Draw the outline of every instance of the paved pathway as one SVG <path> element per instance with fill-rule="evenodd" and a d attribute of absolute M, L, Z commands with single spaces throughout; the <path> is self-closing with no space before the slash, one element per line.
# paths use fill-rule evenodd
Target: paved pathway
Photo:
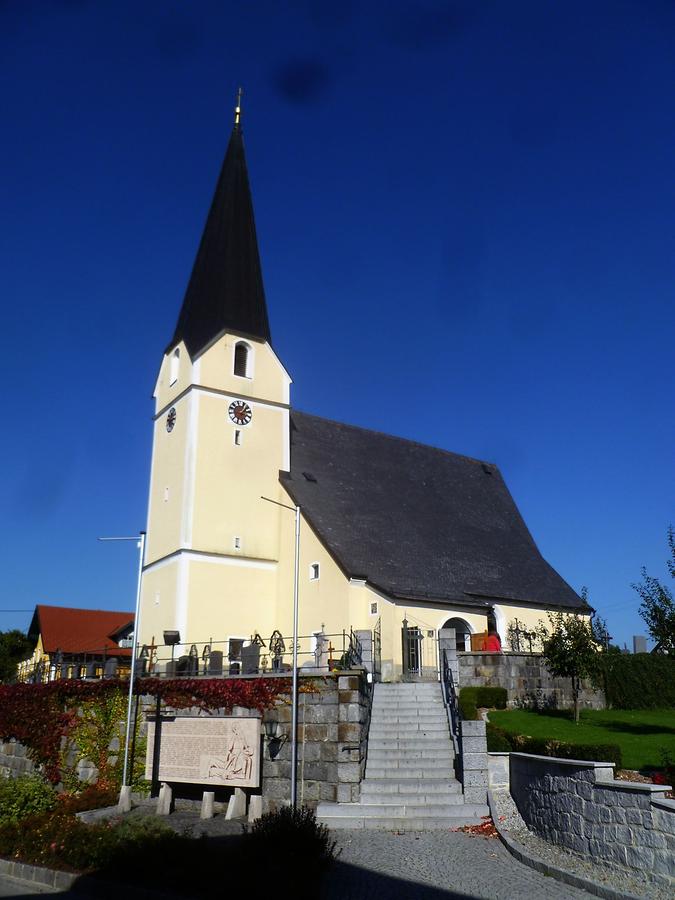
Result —
<path fill-rule="evenodd" d="M 545 876 L 518 862 L 497 839 L 450 832 L 408 832 L 398 835 L 390 832 L 354 831 L 334 833 L 341 851 L 337 865 L 328 876 L 321 900 L 438 900 L 478 898 L 482 900 L 588 900 L 591 895 Z"/>
<path fill-rule="evenodd" d="M 367 830 L 334 832 L 340 851 L 338 861 L 325 878 L 323 890 L 316 894 L 317 900 L 457 900 L 581 900 L 589 900 L 591 895 L 544 876 L 515 860 L 497 839 L 450 832 L 408 832 L 400 834 Z M 0 877 L 0 897 L 43 897 L 48 894 L 60 898 L 85 900 L 82 893 L 38 891 L 35 886 Z"/>

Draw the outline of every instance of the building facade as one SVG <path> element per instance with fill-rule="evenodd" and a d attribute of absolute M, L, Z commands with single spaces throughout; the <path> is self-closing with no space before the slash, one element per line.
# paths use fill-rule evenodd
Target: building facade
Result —
<path fill-rule="evenodd" d="M 534 627 L 550 608 L 589 613 L 589 608 L 541 556 L 496 466 L 409 441 L 294 411 L 291 404 L 291 378 L 272 346 L 241 128 L 237 122 L 233 130 L 175 331 L 162 357 L 154 393 L 155 411 L 145 562 L 143 571 L 140 640 L 153 654 L 169 632 L 183 656 L 189 647 L 201 662 L 218 645 L 237 666 L 241 650 L 257 633 L 264 643 L 262 654 L 271 666 L 273 650 L 268 641 L 275 632 L 285 637 L 285 652 L 291 649 L 295 546 L 295 506 L 300 506 L 299 623 L 301 662 L 314 664 L 317 647 L 327 647 L 327 659 L 338 659 L 350 630 L 375 633 L 383 679 L 398 679 L 403 667 L 402 628 L 405 622 L 417 639 L 415 665 L 435 668 L 437 630 L 451 623 L 469 650 L 470 637 L 495 627 L 504 641 L 509 623 L 517 618 L 523 627 Z"/>

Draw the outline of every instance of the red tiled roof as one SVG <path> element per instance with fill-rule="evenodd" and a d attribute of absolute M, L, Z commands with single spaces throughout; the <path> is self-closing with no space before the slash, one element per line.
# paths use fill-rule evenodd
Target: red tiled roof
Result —
<path fill-rule="evenodd" d="M 134 613 L 126 612 L 83 609 L 51 606 L 38 604 L 28 633 L 32 636 L 41 635 L 44 652 L 53 653 L 58 649 L 65 653 L 72 654 L 112 651 L 118 656 L 130 656 L 131 652 L 130 648 L 119 648 L 117 641 L 109 636 L 134 620 Z"/>

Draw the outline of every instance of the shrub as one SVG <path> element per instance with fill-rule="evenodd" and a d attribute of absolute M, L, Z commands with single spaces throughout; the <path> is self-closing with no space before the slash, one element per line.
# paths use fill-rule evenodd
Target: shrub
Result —
<path fill-rule="evenodd" d="M 82 822 L 71 813 L 58 809 L 32 816 L 20 822 L 11 822 L 0 826 L 0 855 L 20 859 L 25 862 L 61 869 L 84 871 L 108 867 L 123 869 L 131 853 L 143 853 L 149 848 L 161 844 L 165 852 L 171 850 L 166 846 L 180 840 L 173 830 L 155 817 L 137 817 L 122 821 L 113 821 L 89 825 Z"/>
<path fill-rule="evenodd" d="M 495 725 L 488 722 L 486 728 L 487 748 L 488 752 L 509 752 L 513 750 L 512 745 L 506 732 Z"/>
<path fill-rule="evenodd" d="M 253 858 L 266 859 L 266 865 L 278 866 L 289 872 L 295 862 L 302 865 L 303 869 L 309 866 L 315 871 L 322 869 L 335 859 L 335 841 L 331 840 L 330 834 L 326 826 L 317 822 L 315 812 L 307 807 L 283 807 L 275 811 L 262 815 L 249 829 L 244 825 L 244 831 L 250 838 L 250 848 Z"/>
<path fill-rule="evenodd" d="M 97 783 L 88 785 L 76 793 L 59 795 L 59 807 L 62 811 L 74 814 L 79 812 L 112 806 L 118 804 L 119 792 L 114 788 L 102 786 Z"/>
<path fill-rule="evenodd" d="M 618 769 L 622 764 L 621 748 L 617 745 L 611 744 L 581 744 L 565 742 L 546 738 L 536 738 L 507 732 L 488 722 L 486 730 L 488 752 L 518 752 L 536 755 L 579 760 L 601 762 L 614 762 Z"/>
<path fill-rule="evenodd" d="M 465 687 L 460 689 L 459 700 L 459 705 L 461 718 L 467 720 L 476 720 L 478 707 L 505 709 L 507 701 L 507 692 L 505 688 L 499 687 Z"/>
<path fill-rule="evenodd" d="M 624 654 L 611 651 L 601 656 L 600 665 L 600 683 L 604 690 L 608 707 L 619 709 L 642 709 L 675 707 L 675 659 L 666 656 L 654 654 Z"/>
<path fill-rule="evenodd" d="M 57 805 L 57 795 L 52 786 L 41 777 L 37 775 L 29 775 L 16 778 L 0 778 L 0 825 L 12 822 L 17 822 L 32 815 L 50 810 Z"/>

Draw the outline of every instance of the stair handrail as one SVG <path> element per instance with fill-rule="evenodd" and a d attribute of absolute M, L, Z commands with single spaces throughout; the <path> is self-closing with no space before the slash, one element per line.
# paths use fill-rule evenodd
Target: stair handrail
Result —
<path fill-rule="evenodd" d="M 442 652 L 441 679 L 443 698 L 447 713 L 450 726 L 451 737 L 456 760 L 460 760 L 461 753 L 460 728 L 460 721 L 458 697 L 455 688 L 452 670 L 449 664 L 447 654 L 447 650 L 443 648 Z M 462 771 L 461 765 L 458 765 L 458 771 Z"/>

